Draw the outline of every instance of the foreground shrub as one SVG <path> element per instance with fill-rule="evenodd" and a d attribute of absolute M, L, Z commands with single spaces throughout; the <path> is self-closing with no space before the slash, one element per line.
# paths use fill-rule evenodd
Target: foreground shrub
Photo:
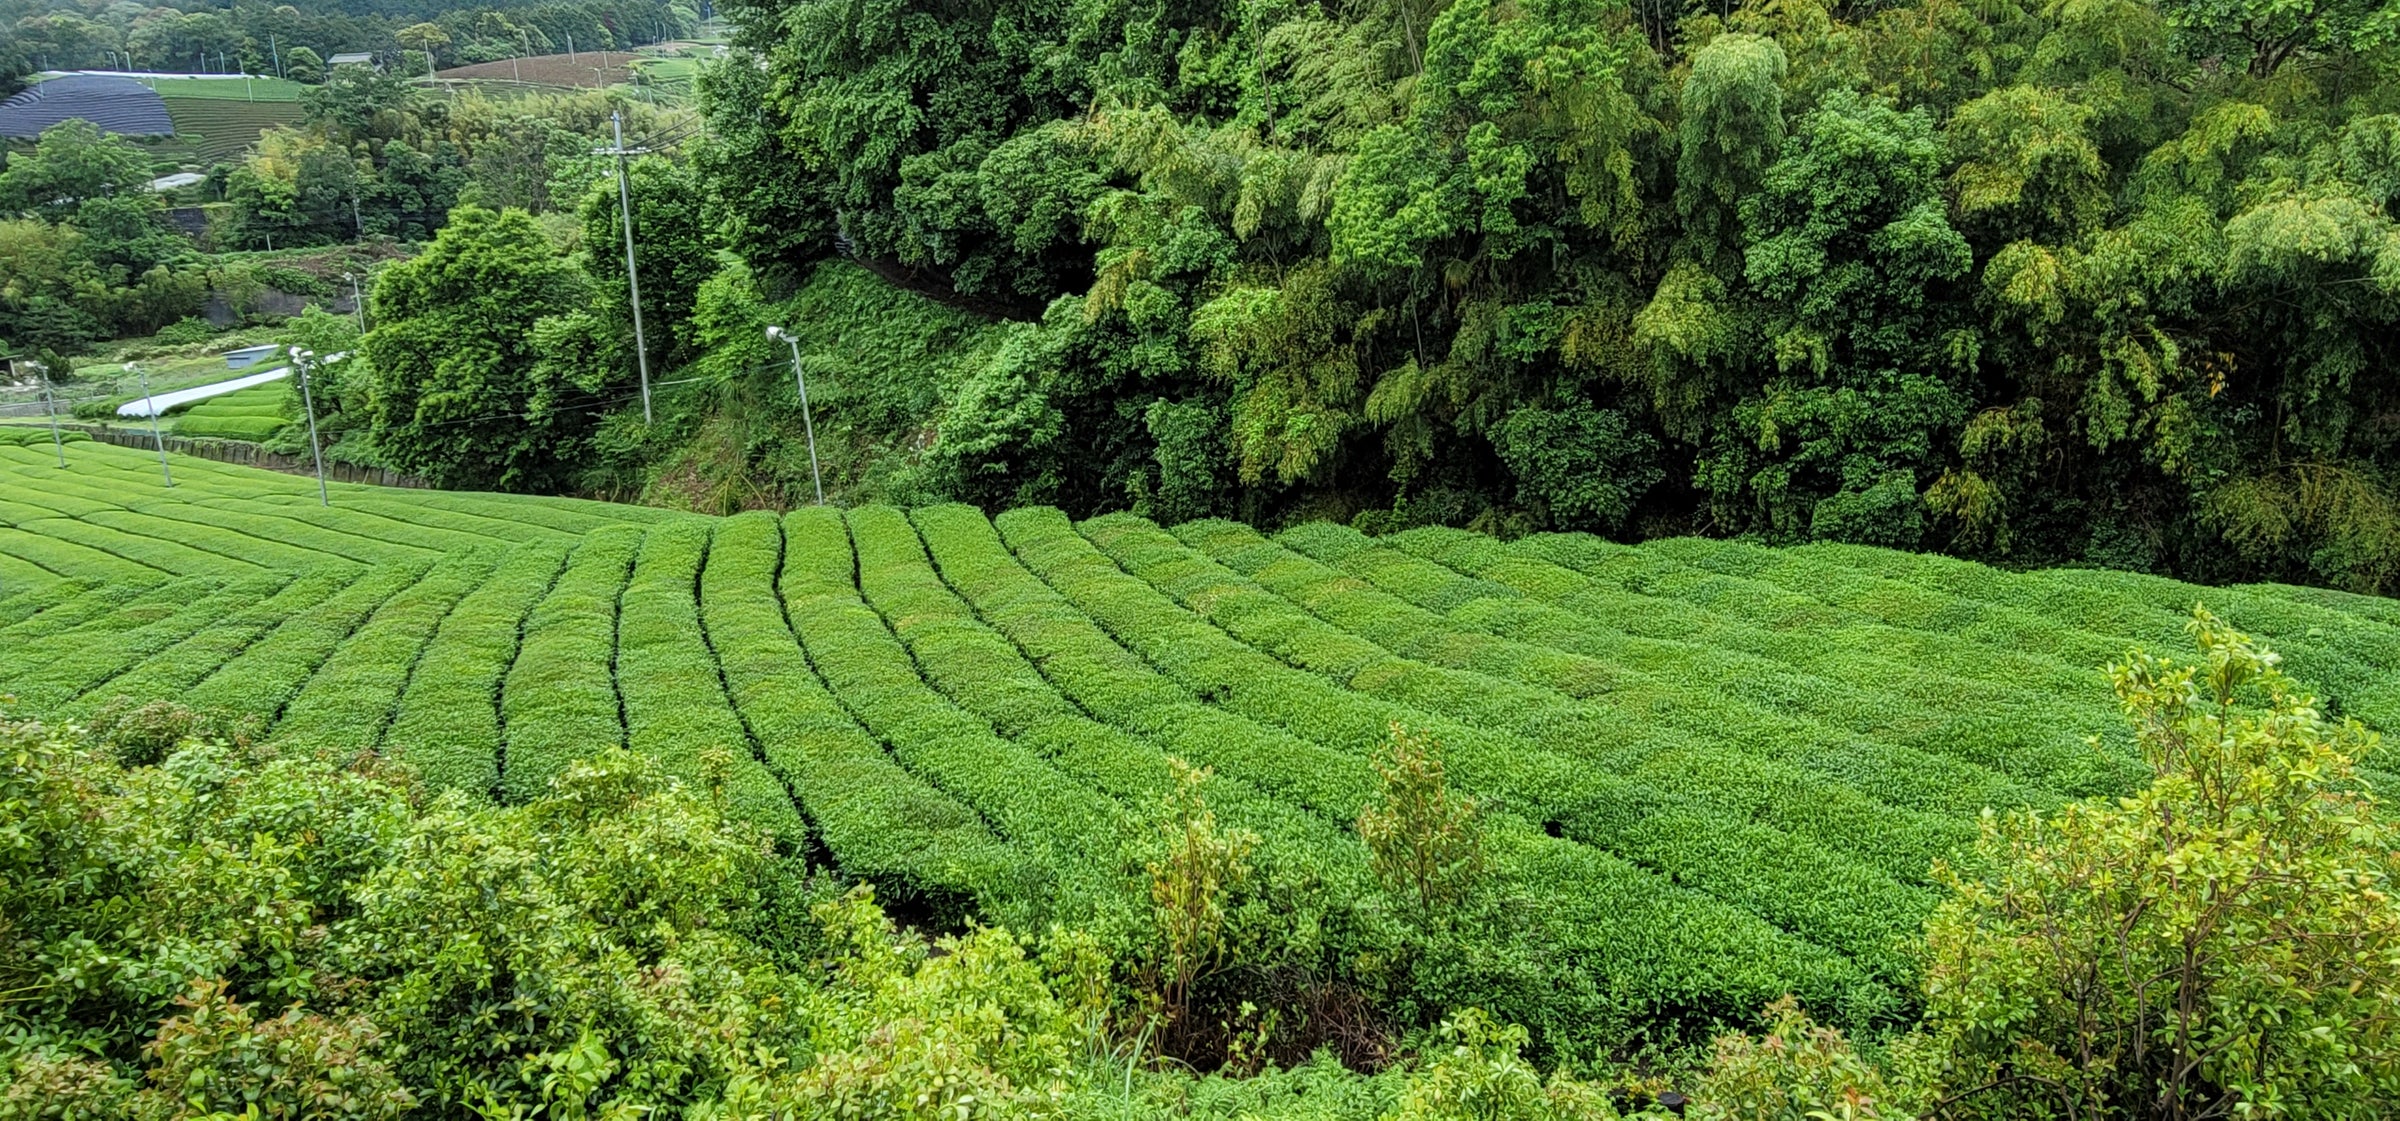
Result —
<path fill-rule="evenodd" d="M 848 894 L 777 855 L 764 833 L 729 819 L 718 800 L 670 781 L 645 759 L 612 750 L 566 768 L 543 798 L 505 809 L 427 792 L 376 759 L 286 754 L 254 745 L 184 739 L 155 766 L 123 766 L 79 729 L 0 721 L 0 1052 L 0 1117 L 182 1117 L 224 1112 L 273 1118 L 492 1115 L 584 1116 L 766 1103 L 784 1115 L 907 1116 L 943 1102 L 952 1118 L 1060 1095 L 1100 1020 L 1093 980 L 1108 973 L 1083 940 L 1063 935 L 1040 961 L 1009 933 L 984 930 L 934 943 L 896 931 L 864 889 Z M 182 722 L 161 709 L 141 718 L 145 728 Z"/>
<path fill-rule="evenodd" d="M 2376 743 L 2356 722 L 2330 722 L 2269 651 L 2200 610 L 2189 627 L 2202 658 L 2190 665 L 2138 653 L 2110 672 L 2156 781 L 2126 800 L 2074 803 L 2053 814 L 1986 815 L 1976 862 L 1946 874 L 1953 895 L 1928 922 L 1930 1024 L 1949 1059 L 1950 1114 L 1998 1117 L 2373 1117 L 2400 1111 L 2400 903 L 2392 895 L 2400 865 L 2400 834 L 2361 784 L 2355 765 Z"/>
<path fill-rule="evenodd" d="M 1924 1079 L 1909 1077 L 1925 1049 L 1923 1037 L 1910 1037 L 1895 1048 L 1899 1071 L 1889 1071 L 1858 1050 L 1839 1030 L 1814 1023 L 1793 1001 L 1784 1000 L 1769 1008 L 1764 1029 L 1757 1036 L 1734 1032 L 1718 1039 L 1695 1091 L 1691 1115 L 1716 1121 L 1900 1121 L 1915 1116 L 1924 1103 Z"/>

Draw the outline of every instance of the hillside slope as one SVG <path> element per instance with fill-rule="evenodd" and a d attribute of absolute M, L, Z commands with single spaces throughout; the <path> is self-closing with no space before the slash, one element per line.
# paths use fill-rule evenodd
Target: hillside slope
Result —
<path fill-rule="evenodd" d="M 321 508 L 310 480 L 176 458 L 177 488 L 160 488 L 154 456 L 86 442 L 60 472 L 47 447 L 0 448 L 0 686 L 30 716 L 83 719 L 115 700 L 171 698 L 240 715 L 272 742 L 392 754 L 475 798 L 524 799 L 580 755 L 621 743 L 714 790 L 803 852 L 937 920 L 1105 923 L 1129 904 L 1125 862 L 1181 759 L 1214 769 L 1209 804 L 1262 839 L 1261 867 L 1342 900 L 1372 877 L 1352 824 L 1377 789 L 1371 756 L 1395 721 L 1444 744 L 1452 782 L 1484 801 L 1520 964 L 1447 979 L 1426 1000 L 1482 1002 L 1564 1049 L 1742 1018 L 1787 992 L 1849 1025 L 1888 1023 L 1911 1009 L 1915 968 L 1901 946 L 1934 900 L 1929 866 L 1970 839 L 1978 811 L 2128 790 L 2143 776 L 2099 667 L 2135 644 L 2174 649 L 2195 601 L 2268 639 L 2333 706 L 2387 732 L 2400 729 L 2400 626 L 2387 602 L 2270 586 L 2210 589 L 2098 570 L 2008 573 L 1965 562 L 1846 545 L 1775 549 L 1687 538 L 1627 547 L 1580 534 L 1501 540 L 1428 529 L 1377 538 L 1319 522 L 1269 537 L 1230 521 L 1167 527 L 1122 514 L 1076 523 L 1052 509 L 823 508 L 711 518 L 564 500 L 339 487 Z M 1328 917 L 1328 943 L 1370 938 L 1371 912 Z"/>

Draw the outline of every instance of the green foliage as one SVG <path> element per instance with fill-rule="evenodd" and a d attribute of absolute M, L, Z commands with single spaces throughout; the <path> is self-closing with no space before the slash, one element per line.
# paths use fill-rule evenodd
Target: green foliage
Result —
<path fill-rule="evenodd" d="M 1059 1094 L 1075 1078 L 1076 1051 L 1090 1044 L 1098 1010 L 1075 1000 L 1091 998 L 1090 986 L 1053 985 L 1024 942 L 1001 930 L 984 930 L 935 944 L 896 932 L 865 888 L 814 906 L 829 950 L 822 963 L 839 981 L 814 1004 L 826 1045 L 807 1068 L 777 1087 L 756 1089 L 758 1098 L 801 1107 L 803 1116 L 925 1118 L 1017 1114 Z"/>
<path fill-rule="evenodd" d="M 177 436 L 241 440 L 260 442 L 270 438 L 292 423 L 301 414 L 296 406 L 299 393 L 295 378 L 288 383 L 273 382 L 236 391 L 195 404 L 175 417 L 172 430 Z"/>
<path fill-rule="evenodd" d="M 1374 870 L 1388 892 L 1415 902 L 1417 921 L 1433 927 L 1482 887 L 1488 869 L 1474 799 L 1455 796 L 1447 789 L 1438 743 L 1394 724 L 1387 755 L 1374 761 L 1382 786 L 1381 801 L 1362 810 L 1356 828 L 1372 855 Z"/>
<path fill-rule="evenodd" d="M 185 741 L 197 738 L 231 739 L 246 738 L 255 731 L 255 724 L 222 713 L 202 713 L 172 701 L 156 700 L 138 704 L 123 696 L 101 707 L 90 718 L 87 726 L 95 744 L 106 750 L 120 765 L 147 766 L 161 762 L 168 752 Z"/>
<path fill-rule="evenodd" d="M 1922 1041 L 1904 1040 L 1894 1048 L 1892 1070 L 1862 1054 L 1840 1031 L 1816 1024 L 1788 998 L 1768 1007 L 1761 1035 L 1731 1033 L 1716 1040 L 1707 1066 L 1691 1097 L 1698 1106 L 1689 1114 L 1714 1121 L 1814 1121 L 1837 1118 L 1843 1121 L 1903 1120 L 1924 1114 L 1928 1103 L 1923 1085 L 1912 1083 L 1908 1050 Z"/>
<path fill-rule="evenodd" d="M 15 722 L 0 727 L 10 765 L 0 776 L 15 839 L 5 873 L 14 977 L 8 1078 L 0 1105 L 11 1116 L 121 1110 L 162 1119 L 250 1109 L 264 1117 L 397 1117 L 418 1109 L 547 1108 L 552 1115 L 685 1105 L 740 1109 L 743 1104 L 916 1110 L 929 1083 L 949 1086 L 947 1106 L 1044 1101 L 1066 1086 L 1093 1024 L 1087 987 L 1062 986 L 1007 932 L 987 931 L 934 945 L 896 931 L 865 890 L 820 900 L 813 930 L 783 959 L 754 939 L 766 915 L 805 911 L 812 888 L 703 799 L 621 752 L 570 768 L 543 797 L 519 809 L 476 808 L 455 796 L 423 800 L 396 773 L 187 739 L 157 767 L 122 768 L 84 750 L 70 732 Z"/>
<path fill-rule="evenodd" d="M 0 428 L 0 446 L 35 447 L 53 442 L 53 434 L 48 427 L 9 426 Z M 89 441 L 91 437 L 80 431 L 58 433 L 57 438 L 69 443 Z"/>
<path fill-rule="evenodd" d="M 1789 73 L 1785 52 L 1774 40 L 1746 33 L 1728 33 L 1712 39 L 1695 54 L 1681 93 L 1675 206 L 1685 222 L 1695 257 L 1706 262 L 1739 245 L 1739 202 L 1757 191 L 1766 170 L 1776 159 L 1785 137 L 1782 84 Z"/>
<path fill-rule="evenodd" d="M 2355 721 L 2330 722 L 2273 653 L 2201 609 L 2189 626 L 2201 659 L 2188 664 L 2138 652 L 2110 673 L 2156 781 L 2123 803 L 2075 803 L 2052 815 L 1987 816 L 1975 863 L 1946 874 L 1953 896 L 1928 923 L 1930 1022 L 1973 1109 L 1999 1116 L 2055 1108 L 2078 1115 L 2173 1117 L 2239 1109 L 2307 1117 L 2364 1115 L 2389 1108 L 2396 1060 L 2391 1012 L 2400 984 L 2392 952 L 2400 940 L 2400 912 L 2391 894 L 2393 840 L 2374 797 L 2356 785 L 2356 764 L 2377 741 Z"/>
<path fill-rule="evenodd" d="M 1954 378 L 1940 376 L 1956 359 L 1937 350 L 1944 323 L 1925 314 L 1939 285 L 1962 278 L 1971 266 L 1970 249 L 1948 223 L 1937 190 L 1943 151 L 1929 119 L 1839 93 L 1801 121 L 1755 195 L 1743 201 L 1745 279 L 1768 308 L 1763 323 L 1777 372 L 1763 398 L 1734 406 L 1732 444 L 1703 459 L 1700 468 L 1722 518 L 1774 534 L 1908 546 L 1916 543 L 1909 517 L 1917 496 L 1909 473 L 1931 464 L 1946 433 L 1964 420 L 1965 399 Z"/>
<path fill-rule="evenodd" d="M 162 1022 L 156 1038 L 144 1048 L 156 1098 L 135 1103 L 135 1113 L 173 1117 L 224 1116 L 241 1107 L 245 1115 L 291 1121 L 306 1118 L 382 1119 L 403 1117 L 417 1100 L 400 1085 L 389 1064 L 375 1054 L 381 1039 L 373 1024 L 362 1014 L 335 1020 L 293 1004 L 281 1016 L 260 1023 L 254 1011 L 230 1000 L 225 981 L 202 981 L 176 1003 L 180 1013 Z"/>
<path fill-rule="evenodd" d="M 2270 78 L 2288 61 L 2298 56 L 2334 51 L 2367 53 L 2391 46 L 2400 34 L 2400 21 L 2395 21 L 2388 9 L 2375 4 L 2328 0 L 2299 4 L 2271 4 L 2231 0 L 2177 0 L 2161 5 L 2168 25 L 2191 40 L 2189 48 L 2195 53 L 2221 51 L 2238 60 L 2244 56 L 2252 76 Z"/>
<path fill-rule="evenodd" d="M 1187 516 L 1465 526 L 1504 533 L 1569 528 L 1931 547 L 2011 563 L 2101 563 L 2217 579 L 2268 577 L 2378 591 L 2400 578 L 2388 383 L 2370 376 L 2393 322 L 2389 73 L 2399 29 L 2383 6 L 2350 0 L 2289 4 L 2172 0 L 1981 8 L 1940 1 L 1722 11 L 1559 2 L 1253 8 L 1062 5 L 1023 13 L 801 0 L 736 8 L 738 64 L 705 78 L 714 144 L 694 158 L 728 245 L 771 290 L 795 283 L 825 256 L 852 255 L 895 283 L 1011 322 L 1009 345 L 980 356 L 912 421 L 934 439 L 910 495 Z M 853 446 L 848 474 L 915 450 Z M 750 486 L 798 493 L 760 469 Z"/>
<path fill-rule="evenodd" d="M 698 355 L 692 322 L 699 290 L 720 266 L 711 248 L 713 237 L 704 220 L 700 193 L 688 169 L 655 156 L 632 161 L 629 181 L 637 265 L 641 276 L 644 323 L 654 363 L 660 370 L 681 366 Z M 579 211 L 587 260 L 583 263 L 601 307 L 606 308 L 606 333 L 630 335 L 629 313 L 625 312 L 626 277 L 623 268 L 624 234 L 614 182 L 598 185 L 581 199 Z"/>
<path fill-rule="evenodd" d="M 1201 794 L 1208 773 L 1177 761 L 1176 789 L 1164 807 L 1159 824 L 1163 853 L 1145 864 L 1152 917 L 1161 942 L 1153 991 L 1162 1023 L 1162 1041 L 1190 1033 L 1196 985 L 1231 964 L 1230 914 L 1253 875 L 1248 860 L 1260 840 L 1254 833 L 1221 829 Z"/>
<path fill-rule="evenodd" d="M 1854 545 L 1783 548 L 1689 538 L 1626 547 L 1576 533 L 1497 538 L 1430 526 L 1376 539 L 1324 522 L 1270 536 L 1222 519 L 1165 529 L 1135 517 L 868 507 L 712 519 L 556 499 L 336 486 L 321 507 L 311 479 L 178 459 L 171 493 L 142 449 L 79 443 L 63 473 L 44 447 L 1 448 L 0 672 L 22 713 L 92 721 L 56 804 L 11 815 L 84 831 L 33 853 L 106 865 L 30 873 L 5 905 L 24 960 L 80 978 L 14 1005 L 2 1102 L 69 1100 L 115 1109 L 172 1080 L 305 1113 L 415 1097 L 418 1111 L 663 1108 L 760 1114 L 804 1100 L 906 1106 L 930 1078 L 1010 1109 L 1316 1114 L 1606 1116 L 1673 1087 L 1721 1117 L 1896 1116 L 1943 1108 L 2015 1116 L 2056 1098 L 2036 1077 L 2117 1097 L 2131 1062 L 2076 1059 L 2080 1008 L 2122 1007 L 2112 969 L 2066 970 L 2075 953 L 2164 970 L 2193 931 L 2244 950 L 2205 962 L 2210 1031 L 2290 1102 L 2337 1092 L 2372 1103 L 2381 1035 L 2383 909 L 2370 737 L 2330 725 L 2263 654 L 2213 629 L 2203 670 L 2129 667 L 2130 735 L 2092 666 L 2130 642 L 2173 641 L 2195 588 L 2096 570 L 2019 572 Z M 2391 613 L 2367 598 L 2262 584 L 2205 593 L 2287 651 L 2292 673 L 2368 726 L 2400 721 Z M 1004 926 L 928 945 L 856 899 L 808 914 L 858 882 L 922 931 Z M 2103 888 L 2043 864 L 2090 852 L 2114 862 Z M 1199 1081 L 1144 1068 L 1151 1055 L 1257 1081 Z M 2266 1016 L 2341 1026 L 2288 1039 L 2254 1028 Z M 339 772 L 366 792 L 324 807 L 312 784 Z M 2236 1101 L 2204 1061 L 2202 1104 Z M 2176 879 L 2205 857 L 2219 891 Z M 1387 1072 L 1348 1082 L 1335 1059 Z M 2099 841 L 2059 824 L 2108 820 Z"/>
<path fill-rule="evenodd" d="M 29 212 L 52 221 L 64 220 L 87 202 L 124 195 L 138 197 L 148 184 L 150 161 L 133 142 L 117 135 L 106 135 L 90 122 L 75 118 L 44 130 L 30 152 L 13 156 L 0 174 L 0 210 Z"/>
<path fill-rule="evenodd" d="M 1611 1121 L 1619 1115 L 1598 1086 L 1577 1082 L 1561 1074 L 1545 1083 L 1537 1069 L 1520 1056 L 1527 1039 L 1522 1028 L 1494 1023 L 1482 1011 L 1469 1008 L 1441 1024 L 1438 1042 L 1421 1072 L 1412 1072 L 1396 1111 L 1389 1115 L 1397 1121 L 1543 1121 L 1573 1119 L 1580 1121 Z"/>
<path fill-rule="evenodd" d="M 165 226 L 160 198 L 146 188 L 152 174 L 150 157 L 124 137 L 104 134 L 86 120 L 72 119 L 45 129 L 30 150 L 13 154 L 0 174 L 0 215 L 23 216 L 0 218 L 0 258 L 9 278 L 0 288 L 0 339 L 26 352 L 79 352 L 98 337 L 151 331 L 198 311 L 207 287 L 186 260 L 190 244 Z"/>
<path fill-rule="evenodd" d="M 1156 444 L 1157 478 L 1154 485 L 1147 476 L 1137 476 L 1134 483 L 1138 490 L 1135 511 L 1169 522 L 1192 520 L 1210 513 L 1222 505 L 1226 485 L 1221 473 L 1226 461 L 1220 411 L 1204 401 L 1170 402 L 1163 399 L 1153 402 L 1142 414 L 1149 435 Z"/>
<path fill-rule="evenodd" d="M 535 489 L 556 484 L 573 467 L 593 420 L 587 405 L 606 383 L 579 383 L 542 363 L 533 335 L 540 320 L 572 311 L 582 294 L 581 278 L 552 254 L 528 215 L 462 207 L 424 254 L 378 273 L 370 310 L 376 326 L 358 344 L 373 372 L 364 413 L 374 454 L 396 468 L 450 486 L 480 489 Z"/>
<path fill-rule="evenodd" d="M 1559 410 L 1529 406 L 1512 413 L 1493 433 L 1499 455 L 1517 478 L 1519 500 L 1561 528 L 1609 531 L 1621 528 L 1644 493 L 1664 478 L 1656 463 L 1658 441 L 1630 423 L 1621 411 L 1596 409 L 1579 402 Z"/>
<path fill-rule="evenodd" d="M 323 82 L 327 75 L 325 61 L 316 51 L 304 45 L 293 47 L 282 55 L 284 76 L 294 81 L 310 84 Z"/>

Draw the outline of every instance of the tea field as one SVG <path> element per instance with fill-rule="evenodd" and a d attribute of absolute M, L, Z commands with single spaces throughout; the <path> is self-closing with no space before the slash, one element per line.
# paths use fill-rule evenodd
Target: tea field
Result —
<path fill-rule="evenodd" d="M 1940 557 L 1836 545 L 1781 549 L 1691 538 L 1627 546 L 1575 534 L 1500 540 L 1439 528 L 1375 538 L 1325 523 L 1269 535 L 1230 521 L 1164 527 L 1123 514 L 1076 522 L 1053 510 L 824 508 L 712 518 L 582 501 L 336 485 L 322 507 L 313 480 L 177 457 L 165 490 L 154 454 L 78 441 L 63 471 L 45 443 L 0 442 L 0 686 L 23 715 L 77 720 L 118 698 L 164 698 L 245 715 L 272 743 L 383 751 L 473 798 L 522 799 L 580 755 L 621 743 L 729 799 L 788 846 L 939 916 L 973 915 L 1021 927 L 1102 920 L 1125 899 L 1125 842 L 1186 761 L 1211 768 L 1210 807 L 1263 839 L 1260 853 L 1335 886 L 1372 878 L 1352 823 L 1377 790 L 1370 757 L 1395 721 L 1442 742 L 1452 782 L 1481 800 L 1516 922 L 1570 987 L 1524 994 L 1517 1015 L 1683 1021 L 1748 1014 L 1788 991 L 1840 1023 L 1889 1021 L 1914 999 L 1909 939 L 1935 898 L 1930 867 L 1971 840 L 1979 812 L 2131 789 L 2143 772 L 2100 668 L 2136 644 L 2177 651 L 2194 601 L 2268 640 L 2331 707 L 2387 732 L 2400 730 L 2400 603 L 2282 585 L 2208 589 L 2111 571 L 2008 572 Z"/>
<path fill-rule="evenodd" d="M 259 442 L 271 438 L 295 421 L 287 412 L 287 400 L 292 394 L 288 378 L 242 389 L 193 404 L 176 415 L 172 426 L 174 434 L 194 438 L 213 438 Z"/>

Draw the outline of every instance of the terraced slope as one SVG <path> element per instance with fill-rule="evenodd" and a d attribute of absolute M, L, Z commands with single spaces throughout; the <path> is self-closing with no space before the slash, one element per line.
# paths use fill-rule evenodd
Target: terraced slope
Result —
<path fill-rule="evenodd" d="M 290 393 L 288 378 L 251 387 L 202 401 L 177 414 L 172 422 L 174 435 L 196 438 L 214 438 L 258 442 L 267 440 L 294 421 L 286 412 L 286 400 Z"/>
<path fill-rule="evenodd" d="M 0 438 L 0 598 L 56 580 L 157 581 L 180 576 L 240 577 L 266 570 L 291 572 L 328 564 L 359 566 L 434 559 L 462 548 L 572 542 L 591 529 L 618 524 L 653 524 L 681 517 L 666 511 L 577 500 L 392 489 L 333 483 L 331 507 L 320 506 L 315 479 L 174 456 L 174 489 L 165 488 L 155 453 L 80 440 L 67 447 L 68 468 L 59 469 L 46 427 L 0 427 L 0 437 L 21 433 L 25 442 Z"/>
<path fill-rule="evenodd" d="M 1321 523 L 1270 536 L 1228 521 L 1167 528 L 1121 514 L 1077 523 L 1052 510 L 822 509 L 710 519 L 568 501 L 341 487 L 322 509 L 311 481 L 180 459 L 172 493 L 140 452 L 78 443 L 63 473 L 45 448 L 0 448 L 0 685 L 36 714 L 74 718 L 120 696 L 171 696 L 247 715 L 271 741 L 337 749 L 376 747 L 477 798 L 523 798 L 579 755 L 621 743 L 729 799 L 788 845 L 927 905 L 1013 923 L 1101 922 L 1126 906 L 1124 847 L 1184 760 L 1214 768 L 1210 805 L 1265 838 L 1264 855 L 1337 887 L 1372 879 L 1351 824 L 1377 787 L 1368 758 L 1396 721 L 1442 740 L 1453 781 L 1492 808 L 1492 842 L 1523 933 L 1548 970 L 1513 1013 L 1568 1024 L 1738 1017 L 1789 991 L 1841 1022 L 1869 1023 L 1905 1010 L 1914 981 L 1904 943 L 1934 899 L 1928 867 L 1967 841 L 1984 806 L 2040 805 L 2126 789 L 2140 774 L 2099 668 L 2133 644 L 2174 649 L 2195 600 L 2268 639 L 2343 713 L 2400 732 L 2400 616 L 2388 602 L 2275 585 L 2211 590 L 2107 571 L 2008 573 L 1952 560 L 1858 548 L 1773 549 L 1694 539 L 1625 546 L 1571 534 L 1508 542 L 1442 529 L 1374 539 Z"/>

